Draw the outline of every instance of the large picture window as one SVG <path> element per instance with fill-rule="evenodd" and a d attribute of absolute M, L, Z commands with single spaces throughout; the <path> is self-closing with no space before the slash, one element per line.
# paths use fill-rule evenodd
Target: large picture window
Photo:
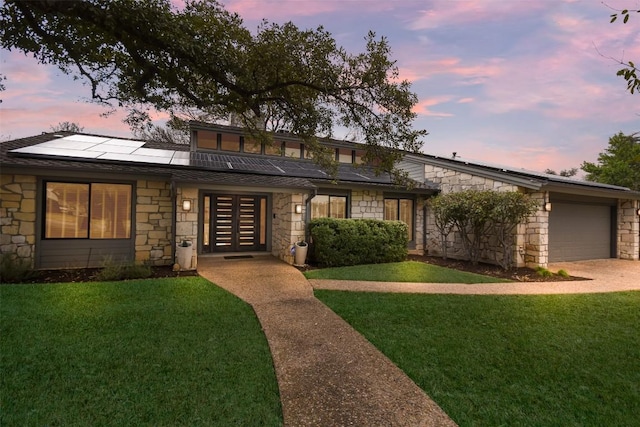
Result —
<path fill-rule="evenodd" d="M 412 199 L 394 198 L 385 198 L 384 205 L 384 220 L 399 220 L 408 225 L 408 239 L 413 241 L 413 227 L 414 203 Z"/>
<path fill-rule="evenodd" d="M 330 218 L 347 218 L 347 196 L 327 195 L 316 195 L 311 201 L 311 219 L 331 217 Z"/>
<path fill-rule="evenodd" d="M 59 238 L 66 239 L 127 239 L 131 237 L 131 222 L 132 186 L 127 184 L 85 183 L 47 182 L 44 185 L 46 197 L 45 202 L 44 229 L 44 238 L 51 239 Z"/>

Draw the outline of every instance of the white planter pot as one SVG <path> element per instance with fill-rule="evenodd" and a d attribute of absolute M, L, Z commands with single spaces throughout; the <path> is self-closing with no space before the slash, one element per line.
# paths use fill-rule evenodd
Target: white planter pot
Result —
<path fill-rule="evenodd" d="M 297 266 L 304 266 L 305 264 L 308 248 L 308 244 L 300 245 L 299 243 L 295 243 L 294 265 Z"/>
<path fill-rule="evenodd" d="M 191 269 L 192 259 L 193 250 L 191 245 L 186 247 L 182 246 L 178 246 L 176 249 L 176 261 L 180 267 L 181 270 L 187 270 Z"/>

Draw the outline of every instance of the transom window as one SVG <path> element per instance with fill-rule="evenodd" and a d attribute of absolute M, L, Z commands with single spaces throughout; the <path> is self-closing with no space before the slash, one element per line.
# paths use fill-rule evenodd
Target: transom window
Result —
<path fill-rule="evenodd" d="M 45 203 L 44 226 L 43 234 L 45 239 L 129 239 L 131 235 L 132 186 L 127 184 L 49 182 L 45 182 L 44 187 L 46 196 Z"/>
<path fill-rule="evenodd" d="M 347 195 L 316 195 L 311 201 L 311 219 L 331 217 L 330 218 L 347 218 Z"/>
<path fill-rule="evenodd" d="M 385 198 L 384 203 L 384 220 L 399 220 L 405 223 L 408 227 L 408 239 L 413 241 L 414 213 L 414 202 L 412 199 L 398 198 Z"/>

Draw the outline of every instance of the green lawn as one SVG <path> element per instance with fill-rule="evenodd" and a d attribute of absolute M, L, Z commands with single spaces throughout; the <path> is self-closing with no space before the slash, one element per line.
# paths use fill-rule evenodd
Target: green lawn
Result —
<path fill-rule="evenodd" d="M 93 283 L 73 283 L 49 285 L 0 285 L 0 425 L 45 425 L 76 426 L 105 425 L 282 425 L 282 416 L 277 384 L 268 345 L 253 310 L 239 299 L 198 276 L 189 278 Z"/>
<path fill-rule="evenodd" d="M 356 280 L 368 281 L 430 283 L 485 283 L 508 282 L 507 280 L 470 273 L 442 267 L 414 261 L 405 261 L 403 262 L 352 266 L 311 270 L 304 273 L 308 279 Z"/>
<path fill-rule="evenodd" d="M 640 292 L 601 294 L 539 296 L 494 296 L 383 294 L 328 291 L 315 291 L 318 297 L 351 324 L 400 367 L 461 426 L 496 426 L 500 425 L 545 426 L 637 426 L 640 411 Z"/>

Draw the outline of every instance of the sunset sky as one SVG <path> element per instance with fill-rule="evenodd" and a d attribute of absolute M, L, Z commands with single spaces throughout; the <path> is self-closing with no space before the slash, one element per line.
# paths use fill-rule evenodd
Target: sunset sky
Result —
<path fill-rule="evenodd" d="M 608 57 L 640 62 L 640 14 L 634 14 L 628 24 L 609 23 L 609 15 L 616 9 L 640 9 L 640 0 L 575 1 L 547 0 L 383 0 L 238 0 L 223 2 L 229 10 L 239 13 L 248 28 L 254 30 L 263 18 L 276 23 L 291 21 L 301 28 L 314 28 L 321 25 L 335 36 L 338 43 L 354 53 L 364 50 L 364 38 L 369 29 L 388 39 L 402 78 L 410 80 L 419 100 L 415 125 L 430 132 L 424 140 L 423 152 L 450 157 L 455 150 L 462 158 L 540 171 L 549 168 L 557 170 L 580 166 L 583 161 L 594 161 L 607 146 L 608 138 L 619 131 L 629 134 L 640 131 L 640 95 L 626 92 L 626 82 L 615 73 L 621 67 Z M 120 120 L 125 116 L 120 110 L 106 118 L 100 116 L 104 108 L 87 102 L 91 92 L 84 82 L 65 75 L 56 68 L 42 65 L 21 53 L 1 50 L 0 72 L 6 76 L 6 90 L 0 93 L 0 140 L 36 135 L 63 121 L 79 122 L 85 132 L 117 136 L 131 136 L 128 127 Z"/>

